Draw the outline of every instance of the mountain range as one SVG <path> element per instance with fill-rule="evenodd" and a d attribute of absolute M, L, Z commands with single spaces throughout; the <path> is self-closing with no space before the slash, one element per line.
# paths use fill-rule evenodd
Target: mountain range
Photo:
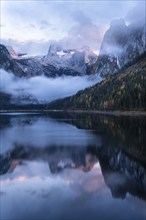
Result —
<path fill-rule="evenodd" d="M 79 49 L 70 49 L 66 50 L 60 47 L 59 45 L 55 44 L 51 44 L 48 51 L 48 54 L 44 56 L 38 56 L 30 57 L 22 54 L 21 56 L 16 54 L 16 53 L 12 47 L 7 47 L 1 44 L 0 47 L 1 58 L 0 59 L 0 68 L 1 68 L 9 72 L 12 72 L 15 76 L 20 77 L 30 77 L 44 75 L 52 78 L 65 75 L 66 76 L 81 76 L 86 74 L 86 70 L 88 66 L 95 62 L 97 58 L 97 55 L 88 47 L 87 46 Z"/>
<path fill-rule="evenodd" d="M 61 48 L 63 47 L 56 43 L 50 45 L 47 55 L 30 57 L 25 54 L 17 54 L 12 47 L 8 46 L 0 45 L 1 56 L 0 61 L 0 68 L 4 69 L 11 72 L 17 76 L 29 77 L 41 75 L 45 75 L 49 77 L 55 77 L 65 75 L 70 75 L 74 76 L 79 75 L 92 74 L 101 75 L 103 78 L 107 75 L 116 73 L 128 64 L 132 63 L 135 59 L 146 51 L 146 39 L 145 24 L 142 20 L 137 23 L 133 23 L 127 26 L 124 20 L 119 19 L 111 22 L 111 24 L 109 28 L 104 35 L 99 54 L 98 56 L 87 46 L 77 49 L 67 49 Z"/>
<path fill-rule="evenodd" d="M 102 82 L 96 84 L 96 85 L 79 92 L 75 95 L 67 98 L 55 101 L 51 103 L 46 103 L 45 108 L 53 109 L 66 109 L 111 110 L 145 110 L 146 108 L 146 38 L 145 25 L 143 21 L 136 22 L 129 25 L 126 25 L 124 20 L 120 19 L 112 21 L 109 28 L 104 35 L 99 54 L 98 57 L 88 46 L 78 49 L 65 49 L 56 43 L 50 45 L 47 55 L 41 56 L 30 57 L 25 54 L 16 54 L 12 47 L 7 47 L 1 44 L 0 47 L 1 54 L 0 61 L 0 68 L 12 73 L 17 77 L 22 78 L 30 78 L 36 76 L 45 76 L 49 78 L 54 78 L 62 76 L 91 76 L 95 78 L 100 75 L 103 79 Z M 1 108 L 5 107 L 11 104 L 11 94 L 6 94 L 1 92 L 2 106 Z M 38 104 L 34 97 L 27 97 L 28 101 L 30 99 L 30 104 L 35 104 L 35 108 L 37 108 Z M 17 106 L 21 105 L 16 100 Z M 40 104 L 39 109 L 41 108 Z"/>

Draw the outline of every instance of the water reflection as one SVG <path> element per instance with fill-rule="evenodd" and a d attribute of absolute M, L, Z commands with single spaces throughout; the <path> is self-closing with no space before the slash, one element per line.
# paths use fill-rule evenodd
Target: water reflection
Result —
<path fill-rule="evenodd" d="M 145 219 L 146 183 L 146 156 L 144 129 L 146 124 L 146 118 L 117 118 L 85 114 L 58 114 L 50 113 L 50 116 L 42 115 L 29 115 L 1 116 L 1 126 L 0 130 L 1 146 L 0 164 L 1 184 L 1 215 L 2 219 L 17 219 L 21 220 L 26 219 L 48 219 L 52 220 L 65 219 L 92 219 L 98 219 L 111 219 L 115 218 L 122 219 Z M 26 204 L 24 207 L 23 200 Z"/>
<path fill-rule="evenodd" d="M 44 148 L 48 146 L 65 146 L 69 147 L 74 146 L 81 146 L 79 147 L 95 144 L 95 143 L 100 144 L 100 137 L 96 136 L 89 131 L 77 129 L 75 126 L 65 123 L 62 121 L 57 121 L 43 116 L 41 117 L 27 115 L 29 116 L 21 116 L 12 117 L 8 118 L 3 116 L 3 122 L 5 119 L 5 127 L 1 129 L 1 151 L 4 152 L 16 146 L 16 145 L 21 146 L 31 146 L 41 148 L 39 147 Z M 6 128 L 6 122 L 8 126 Z"/>

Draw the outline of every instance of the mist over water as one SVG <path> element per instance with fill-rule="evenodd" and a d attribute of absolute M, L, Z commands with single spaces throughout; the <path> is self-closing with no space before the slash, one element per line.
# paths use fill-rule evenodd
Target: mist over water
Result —
<path fill-rule="evenodd" d="M 53 78 L 48 78 L 44 76 L 37 76 L 29 78 L 19 78 L 10 73 L 7 72 L 1 69 L 0 74 L 1 83 L 0 86 L 0 91 L 6 93 L 10 94 L 14 97 L 16 98 L 22 96 L 31 96 L 38 100 L 38 101 L 49 102 L 56 99 L 66 97 L 75 94 L 76 92 L 85 88 L 93 85 L 98 82 L 102 80 L 101 76 L 94 79 L 89 79 L 89 77 L 85 76 L 79 77 L 81 76 L 71 77 L 69 76 Z"/>

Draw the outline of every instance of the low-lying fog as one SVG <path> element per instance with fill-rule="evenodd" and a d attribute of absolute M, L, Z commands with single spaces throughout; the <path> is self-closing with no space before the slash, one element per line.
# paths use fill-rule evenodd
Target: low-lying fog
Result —
<path fill-rule="evenodd" d="M 75 94 L 76 92 L 85 88 L 93 85 L 98 82 L 102 80 L 102 78 L 98 77 L 95 78 L 97 79 L 89 79 L 89 77 L 85 76 L 79 77 L 81 76 L 72 77 L 68 76 L 53 78 L 48 78 L 44 76 L 37 76 L 29 78 L 19 78 L 10 73 L 7 72 L 1 69 L 0 74 L 1 81 L 0 86 L 0 91 L 6 93 L 10 94 L 14 97 L 17 98 L 23 96 L 30 96 L 42 102 L 49 102 L 56 99 L 66 97 Z"/>

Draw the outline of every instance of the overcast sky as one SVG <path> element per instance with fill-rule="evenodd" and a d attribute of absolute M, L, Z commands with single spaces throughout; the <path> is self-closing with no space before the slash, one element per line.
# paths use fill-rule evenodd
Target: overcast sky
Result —
<path fill-rule="evenodd" d="M 112 20 L 115 19 L 124 18 L 127 23 L 136 20 L 145 15 L 145 0 L 129 1 L 128 0 L 116 1 L 112 0 L 106 1 L 66 1 L 57 1 L 23 0 L 19 1 L 9 0 L 1 0 L 1 43 L 12 45 L 17 52 L 27 52 L 31 54 L 39 53 L 40 54 L 47 53 L 50 42 L 57 41 L 65 47 L 80 47 L 86 45 L 90 46 L 95 51 L 99 50 L 103 35 L 108 28 Z"/>

